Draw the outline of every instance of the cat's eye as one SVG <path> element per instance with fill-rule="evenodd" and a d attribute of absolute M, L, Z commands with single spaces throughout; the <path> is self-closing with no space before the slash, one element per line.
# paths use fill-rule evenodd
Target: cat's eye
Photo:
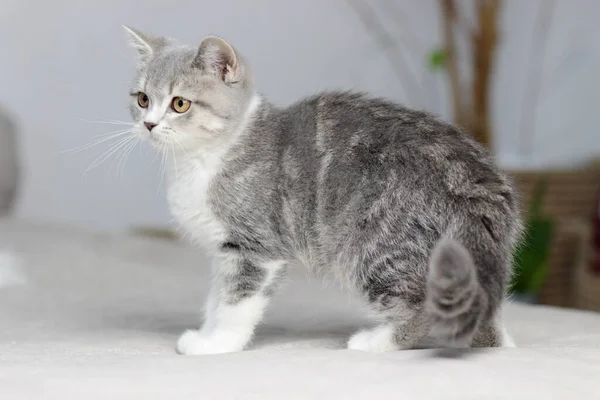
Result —
<path fill-rule="evenodd" d="M 171 104 L 172 109 L 178 113 L 183 113 L 187 111 L 188 111 L 191 105 L 191 101 L 188 100 L 181 97 L 174 97 Z"/>
<path fill-rule="evenodd" d="M 141 92 L 139 92 L 137 96 L 138 105 L 143 108 L 147 108 L 149 105 L 149 98 L 145 93 Z"/>

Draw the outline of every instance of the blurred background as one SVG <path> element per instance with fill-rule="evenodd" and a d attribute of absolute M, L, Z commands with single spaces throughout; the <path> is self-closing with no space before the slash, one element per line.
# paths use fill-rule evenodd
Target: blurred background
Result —
<path fill-rule="evenodd" d="M 168 227 L 169 219 L 156 153 L 141 143 L 125 158 L 122 152 L 111 153 L 111 140 L 87 147 L 106 134 L 123 128 L 114 121 L 128 121 L 129 82 L 134 73 L 135 53 L 127 45 L 121 24 L 195 44 L 208 34 L 218 34 L 233 43 L 252 63 L 259 90 L 274 103 L 282 106 L 326 88 L 361 90 L 431 112 L 464 126 L 494 153 L 500 165 L 514 177 L 522 192 L 524 217 L 528 228 L 524 244 L 517 249 L 514 295 L 524 301 L 600 310 L 599 205 L 600 182 L 597 159 L 600 152 L 600 25 L 600 1 L 594 0 L 251 0 L 210 1 L 196 0 L 146 1 L 4 0 L 0 13 L 0 34 L 3 54 L 0 63 L 0 212 L 36 222 L 69 224 L 94 231 L 159 233 Z"/>

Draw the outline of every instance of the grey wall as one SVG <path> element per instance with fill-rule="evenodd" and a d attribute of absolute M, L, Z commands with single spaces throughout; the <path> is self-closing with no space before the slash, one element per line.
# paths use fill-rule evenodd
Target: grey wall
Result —
<path fill-rule="evenodd" d="M 158 164 L 151 149 L 136 150 L 117 174 L 117 161 L 110 160 L 82 176 L 84 170 L 107 148 L 100 146 L 80 153 L 61 152 L 90 142 L 98 135 L 119 127 L 83 121 L 106 119 L 127 120 L 128 83 L 134 66 L 134 54 L 126 45 L 120 25 L 126 23 L 144 30 L 172 36 L 188 42 L 198 42 L 204 34 L 213 33 L 226 37 L 252 61 L 260 90 L 277 104 L 287 104 L 300 97 L 328 88 L 351 88 L 364 90 L 448 115 L 448 104 L 443 80 L 429 77 L 422 71 L 425 54 L 439 41 L 437 8 L 434 0 L 397 0 L 395 11 L 389 7 L 390 0 L 371 1 L 390 30 L 406 43 L 410 64 L 424 84 L 419 96 L 405 94 L 384 56 L 376 50 L 353 11 L 343 0 L 231 0 L 224 2 L 196 0 L 145 1 L 123 0 L 82 1 L 68 0 L 4 0 L 0 15 L 1 60 L 0 67 L 0 101 L 18 117 L 24 154 L 25 179 L 18 211 L 21 216 L 46 220 L 59 220 L 100 228 L 120 228 L 133 224 L 162 224 L 168 220 L 163 191 L 159 186 Z M 562 165 L 574 163 L 600 151 L 599 79 L 600 53 L 599 0 L 559 0 L 544 72 L 544 86 L 536 126 L 536 151 L 531 158 L 520 155 L 517 135 L 529 62 L 532 23 L 538 1 L 508 0 L 502 27 L 504 34 L 495 85 L 493 118 L 498 135 L 496 145 L 499 161 L 505 165 Z"/>

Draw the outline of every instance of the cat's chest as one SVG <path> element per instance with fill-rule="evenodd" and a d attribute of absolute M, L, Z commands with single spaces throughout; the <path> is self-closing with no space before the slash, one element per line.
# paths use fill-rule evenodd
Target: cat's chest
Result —
<path fill-rule="evenodd" d="M 226 230 L 222 223 L 215 214 L 210 199 L 210 192 L 211 186 L 217 174 L 215 168 L 192 167 L 188 168 L 173 174 L 168 191 L 168 201 L 171 213 L 185 234 L 196 243 L 208 248 L 215 248 L 226 239 Z"/>

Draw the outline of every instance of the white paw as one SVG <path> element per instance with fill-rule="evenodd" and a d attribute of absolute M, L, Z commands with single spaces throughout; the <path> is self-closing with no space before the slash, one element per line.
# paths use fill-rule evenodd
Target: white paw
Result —
<path fill-rule="evenodd" d="M 236 340 L 233 340 L 225 335 L 221 336 L 213 334 L 204 334 L 197 330 L 188 330 L 182 334 L 177 343 L 176 350 L 179 354 L 187 355 L 217 354 L 235 352 L 243 350 L 243 344 Z"/>
<path fill-rule="evenodd" d="M 370 330 L 362 330 L 353 335 L 348 342 L 348 349 L 379 353 L 393 351 L 401 349 L 395 341 L 395 326 L 391 325 L 387 325 L 383 326 L 380 326 Z"/>
<path fill-rule="evenodd" d="M 511 348 L 515 348 L 517 347 L 515 342 L 505 329 L 503 329 L 502 332 L 502 343 L 501 347 Z"/>

